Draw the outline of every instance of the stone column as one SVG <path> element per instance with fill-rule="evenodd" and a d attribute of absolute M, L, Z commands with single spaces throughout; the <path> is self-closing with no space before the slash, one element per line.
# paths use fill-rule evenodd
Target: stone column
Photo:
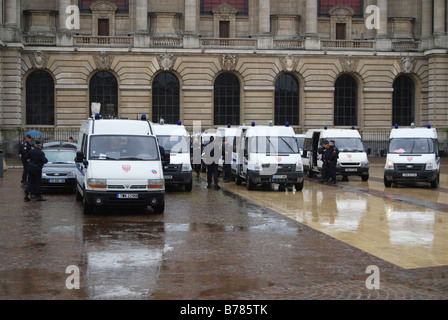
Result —
<path fill-rule="evenodd" d="M 270 33 L 270 0 L 259 0 L 259 34 L 264 35 L 262 34 L 266 35 Z"/>
<path fill-rule="evenodd" d="M 58 17 L 59 31 L 67 31 L 66 24 L 66 19 L 69 17 L 70 13 L 66 13 L 66 11 L 67 7 L 71 5 L 71 1 L 69 0 L 59 0 L 58 7 Z"/>
<path fill-rule="evenodd" d="M 199 48 L 198 25 L 197 19 L 198 17 L 198 0 L 185 0 L 185 26 L 183 42 L 185 48 Z"/>
<path fill-rule="evenodd" d="M 147 0 L 137 0 L 136 3 L 136 32 L 145 33 L 149 32 L 148 31 L 148 4 Z"/>
<path fill-rule="evenodd" d="M 387 0 L 377 0 L 377 4 L 379 8 L 380 18 L 380 27 L 377 31 L 377 38 L 387 38 L 388 36 L 387 32 L 388 30 L 388 10 L 387 6 L 388 6 Z"/>
<path fill-rule="evenodd" d="M 432 34 L 432 0 L 422 0 L 422 38 L 427 38 L 431 36 Z"/>
<path fill-rule="evenodd" d="M 17 0 L 6 0 L 5 17 L 5 24 L 8 25 L 12 25 L 16 26 L 17 24 L 17 4 L 18 4 Z"/>
<path fill-rule="evenodd" d="M 317 0 L 307 0 L 306 3 L 306 36 L 317 37 L 317 4 Z"/>
<path fill-rule="evenodd" d="M 434 29 L 434 34 L 443 34 L 445 31 L 445 20 L 446 16 L 445 11 L 445 0 L 434 0 Z"/>

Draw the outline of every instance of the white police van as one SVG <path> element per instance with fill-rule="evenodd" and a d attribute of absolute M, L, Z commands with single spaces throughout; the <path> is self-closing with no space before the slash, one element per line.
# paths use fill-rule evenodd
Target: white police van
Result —
<path fill-rule="evenodd" d="M 440 159 L 438 147 L 438 137 L 436 129 L 431 127 L 429 124 L 427 128 L 416 128 L 413 124 L 411 127 L 403 128 L 398 128 L 398 126 L 391 130 L 389 138 L 389 143 L 384 173 L 384 186 L 391 187 L 392 183 L 405 182 L 429 182 L 433 188 L 437 188 L 439 183 L 440 171 Z"/>
<path fill-rule="evenodd" d="M 153 124 L 153 128 L 158 140 L 160 146 L 162 146 L 166 154 L 162 156 L 162 162 L 165 185 L 184 185 L 186 191 L 189 192 L 192 190 L 192 171 L 190 149 L 190 136 L 184 125 L 179 121 L 177 125 L 171 124 L 166 124 L 162 122 L 159 124 Z"/>
<path fill-rule="evenodd" d="M 295 134 L 293 128 L 288 126 L 256 126 L 254 122 L 250 127 L 244 128 L 241 132 L 236 160 L 237 164 L 236 180 L 236 184 L 241 184 L 243 180 L 246 180 L 246 186 L 248 190 L 252 190 L 256 185 L 273 184 L 277 184 L 287 186 L 294 185 L 297 190 L 302 190 L 304 183 L 303 166 L 302 161 L 294 135 Z"/>
<path fill-rule="evenodd" d="M 151 122 L 147 121 L 118 119 L 102 119 L 97 117 L 83 121 L 80 128 L 75 162 L 77 166 L 76 182 L 76 198 L 83 201 L 83 209 L 85 214 L 91 213 L 96 206 L 118 205 L 133 206 L 151 206 L 156 213 L 163 213 L 165 204 L 165 186 L 158 143 Z"/>
<path fill-rule="evenodd" d="M 226 140 L 230 145 L 232 150 L 231 159 L 231 170 L 232 174 L 236 174 L 237 170 L 237 147 L 239 143 L 243 130 L 246 130 L 249 126 L 242 125 L 237 127 L 232 127 L 229 125 L 226 127 L 217 127 L 217 134 L 218 138 Z M 219 168 L 222 170 L 224 159 L 224 155 L 219 162 Z"/>
<path fill-rule="evenodd" d="M 369 177 L 369 171 L 370 165 L 362 141 L 361 136 L 357 130 L 353 129 L 325 129 L 311 129 L 306 132 L 303 149 L 303 157 L 304 169 L 310 177 L 317 173 L 322 172 L 322 162 L 321 157 L 318 153 L 318 149 L 323 146 L 324 140 L 335 140 L 335 145 L 339 151 L 339 156 L 336 170 L 337 174 L 342 175 L 345 180 L 352 175 L 360 176 L 363 181 L 367 181 Z"/>

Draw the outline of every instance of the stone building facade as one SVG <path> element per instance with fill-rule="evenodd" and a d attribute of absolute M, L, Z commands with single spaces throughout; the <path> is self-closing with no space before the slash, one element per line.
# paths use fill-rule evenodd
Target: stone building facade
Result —
<path fill-rule="evenodd" d="M 171 122 L 179 119 L 190 128 L 199 119 L 203 128 L 254 122 L 265 123 L 272 120 L 277 124 L 291 123 L 295 127 L 308 128 L 325 126 L 371 128 L 391 127 L 394 123 L 424 125 L 430 123 L 438 127 L 448 127 L 448 0 L 155 0 L 20 0 L 0 0 L 0 120 L 2 139 L 17 128 L 40 127 L 76 127 L 89 116 L 91 102 L 100 102 L 102 116 L 136 118 L 145 113 L 153 122 L 163 118 Z"/>

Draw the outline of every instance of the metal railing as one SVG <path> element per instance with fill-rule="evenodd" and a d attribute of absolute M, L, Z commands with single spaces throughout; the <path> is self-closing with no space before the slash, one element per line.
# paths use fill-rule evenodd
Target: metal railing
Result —
<path fill-rule="evenodd" d="M 26 127 L 20 129 L 19 136 L 19 143 L 22 142 L 26 133 L 32 130 L 40 131 L 43 135 L 32 135 L 32 139 L 38 139 L 45 143 L 45 142 L 60 141 L 68 141 L 69 137 L 73 137 L 73 138 L 76 143 L 78 139 L 79 129 L 78 127 L 60 127 L 56 128 L 48 127 Z"/>

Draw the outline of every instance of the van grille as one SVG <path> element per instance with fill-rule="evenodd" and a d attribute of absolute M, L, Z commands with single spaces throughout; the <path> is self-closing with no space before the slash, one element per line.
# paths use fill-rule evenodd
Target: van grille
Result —
<path fill-rule="evenodd" d="M 396 164 L 397 171 L 402 172 L 419 172 L 424 170 L 425 168 L 425 164 Z"/>

